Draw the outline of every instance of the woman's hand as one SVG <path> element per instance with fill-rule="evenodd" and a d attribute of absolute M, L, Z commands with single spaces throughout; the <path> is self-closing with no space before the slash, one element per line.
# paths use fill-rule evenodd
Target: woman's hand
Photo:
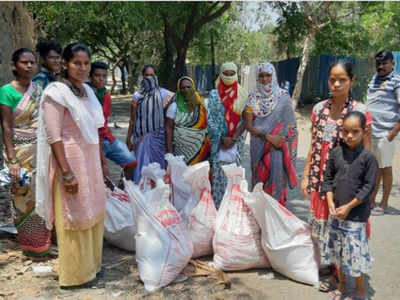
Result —
<path fill-rule="evenodd" d="M 350 212 L 352 208 L 347 205 L 342 205 L 336 209 L 336 216 L 338 219 L 345 220 Z"/>
<path fill-rule="evenodd" d="M 236 140 L 230 137 L 225 137 L 223 138 L 222 139 L 222 148 L 225 150 L 231 149 L 234 145 L 236 141 L 234 141 Z"/>
<path fill-rule="evenodd" d="M 307 199 L 309 195 L 308 196 L 307 188 L 309 184 L 309 181 L 308 176 L 304 176 L 301 182 L 301 193 L 303 197 Z"/>
<path fill-rule="evenodd" d="M 274 147 L 278 149 L 281 148 L 282 145 L 285 140 L 282 136 L 276 135 L 270 135 L 268 136 L 267 136 L 266 140 L 270 142 Z"/>
<path fill-rule="evenodd" d="M 329 211 L 329 214 L 333 216 L 336 216 L 337 214 L 335 205 L 332 199 L 327 199 Z"/>
<path fill-rule="evenodd" d="M 15 162 L 17 163 L 9 163 L 8 165 L 9 171 L 11 178 L 14 182 L 19 178 L 20 169 L 20 165 L 19 162 Z"/>
<path fill-rule="evenodd" d="M 129 151 L 132 151 L 133 149 L 133 145 L 131 139 L 128 137 L 127 136 L 126 143 L 127 147 Z"/>
<path fill-rule="evenodd" d="M 62 183 L 66 192 L 72 195 L 77 194 L 79 189 L 78 184 L 78 182 L 74 174 L 72 172 L 71 174 L 62 176 Z"/>

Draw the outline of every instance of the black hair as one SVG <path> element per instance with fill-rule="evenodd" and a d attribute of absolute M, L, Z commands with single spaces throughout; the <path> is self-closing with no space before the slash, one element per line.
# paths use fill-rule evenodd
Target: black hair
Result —
<path fill-rule="evenodd" d="M 49 52 L 52 50 L 61 55 L 62 51 L 62 49 L 59 43 L 52 41 L 41 41 L 43 42 L 39 42 L 36 46 L 36 50 L 43 59 L 46 59 Z"/>
<path fill-rule="evenodd" d="M 145 72 L 148 68 L 152 68 L 154 71 L 154 73 L 156 73 L 156 69 L 154 65 L 150 64 L 146 64 L 146 66 L 145 64 L 142 70 L 142 74 L 144 77 Z"/>
<path fill-rule="evenodd" d="M 358 111 L 351 111 L 346 114 L 343 120 L 343 122 L 350 118 L 354 117 L 359 119 L 360 125 L 363 130 L 365 130 L 366 126 L 366 118 L 364 114 L 362 112 Z"/>
<path fill-rule="evenodd" d="M 107 64 L 101 61 L 96 61 L 91 64 L 90 76 L 92 76 L 95 70 L 98 69 L 102 69 L 106 71 L 108 70 L 108 68 Z"/>
<path fill-rule="evenodd" d="M 11 60 L 15 65 L 19 60 L 22 54 L 27 53 L 32 53 L 30 54 L 34 55 L 33 51 L 27 48 L 21 48 L 13 52 Z M 12 72 L 14 76 L 16 76 L 18 75 L 16 70 L 13 70 Z"/>
<path fill-rule="evenodd" d="M 354 78 L 354 74 L 353 65 L 350 61 L 346 60 L 339 60 L 335 62 L 330 66 L 328 74 L 329 72 L 329 75 L 331 71 L 334 67 L 339 66 L 343 67 L 343 68 L 346 72 L 350 79 L 352 79 Z"/>
<path fill-rule="evenodd" d="M 375 55 L 375 60 L 378 61 L 384 61 L 388 60 L 393 61 L 394 58 L 392 52 L 387 50 L 383 50 L 379 52 Z"/>
<path fill-rule="evenodd" d="M 65 47 L 62 54 L 62 58 L 67 62 L 71 60 L 75 55 L 77 53 L 81 51 L 86 52 L 90 59 L 91 57 L 91 52 L 87 46 L 85 44 L 81 43 L 72 43 Z"/>

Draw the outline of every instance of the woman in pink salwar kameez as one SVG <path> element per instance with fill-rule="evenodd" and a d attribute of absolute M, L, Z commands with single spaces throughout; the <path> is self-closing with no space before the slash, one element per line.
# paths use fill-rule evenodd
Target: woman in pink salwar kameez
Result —
<path fill-rule="evenodd" d="M 93 280 L 101 269 L 105 207 L 105 198 L 104 181 L 102 171 L 102 155 L 99 144 L 98 129 L 103 127 L 104 121 L 102 109 L 92 89 L 84 83 L 90 71 L 90 53 L 86 46 L 81 44 L 71 44 L 63 51 L 63 57 L 66 70 L 65 78 L 58 82 L 51 83 L 44 91 L 41 105 L 38 144 L 38 191 L 45 200 L 38 203 L 37 210 L 45 219 L 49 230 L 55 223 L 59 253 L 59 282 L 61 286 L 78 286 Z"/>

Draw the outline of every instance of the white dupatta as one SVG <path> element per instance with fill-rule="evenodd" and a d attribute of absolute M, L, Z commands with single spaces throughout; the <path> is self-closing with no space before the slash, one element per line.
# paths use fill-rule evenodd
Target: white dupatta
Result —
<path fill-rule="evenodd" d="M 84 87 L 88 96 L 89 106 L 90 112 L 82 102 L 72 91 L 66 84 L 59 82 L 53 82 L 47 86 L 42 95 L 39 111 L 39 122 L 37 144 L 37 157 L 36 180 L 36 213 L 44 219 L 46 223 L 46 227 L 50 230 L 52 229 L 54 220 L 52 196 L 50 194 L 50 166 L 51 148 L 47 141 L 47 134 L 45 129 L 44 116 L 42 105 L 45 99 L 49 99 L 65 107 L 69 112 L 79 128 L 84 139 L 90 144 L 98 144 L 99 140 L 98 129 L 104 126 L 104 118 L 102 108 L 93 91 L 88 85 L 84 84 Z"/>

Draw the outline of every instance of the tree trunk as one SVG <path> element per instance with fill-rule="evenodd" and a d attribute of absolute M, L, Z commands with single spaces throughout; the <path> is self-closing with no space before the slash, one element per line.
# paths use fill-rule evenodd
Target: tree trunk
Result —
<path fill-rule="evenodd" d="M 114 65 L 112 69 L 111 68 L 112 80 L 113 82 L 111 87 L 110 94 L 113 94 L 116 86 L 117 84 L 116 78 L 115 75 L 115 70 L 117 66 L 118 65 Z"/>
<path fill-rule="evenodd" d="M 211 31 L 211 60 L 211 65 L 212 83 L 212 87 L 214 90 L 215 86 L 216 75 L 215 62 L 215 58 L 214 41 L 213 34 Z"/>
<path fill-rule="evenodd" d="M 171 39 L 168 32 L 166 28 L 166 26 L 164 26 L 164 36 L 165 52 L 163 56 L 158 74 L 160 84 L 166 86 L 168 86 L 168 82 L 170 75 L 173 71 L 174 63 L 174 49 L 172 45 Z"/>
<path fill-rule="evenodd" d="M 292 96 L 293 102 L 292 104 L 294 109 L 296 109 L 300 100 L 302 89 L 303 78 L 307 65 L 309 61 L 309 57 L 311 52 L 313 40 L 316 34 L 315 30 L 311 30 L 313 31 L 308 35 L 307 36 L 305 40 L 301 59 L 296 79 L 296 84 Z"/>
<path fill-rule="evenodd" d="M 127 93 L 126 78 L 125 68 L 126 64 L 124 63 L 123 63 L 119 66 L 121 73 L 121 79 L 122 87 L 121 94 L 125 94 Z"/>
<path fill-rule="evenodd" d="M 187 46 L 182 46 L 179 50 L 176 61 L 175 62 L 175 67 L 169 78 L 167 87 L 172 91 L 176 91 L 176 84 L 179 78 L 183 76 L 184 74 L 185 69 L 185 65 L 187 50 Z"/>
<path fill-rule="evenodd" d="M 139 64 L 131 61 L 132 60 L 128 60 L 127 65 L 128 75 L 129 73 L 128 80 L 128 88 L 129 92 L 133 94 L 135 92 L 135 88 L 139 77 L 138 68 Z"/>

